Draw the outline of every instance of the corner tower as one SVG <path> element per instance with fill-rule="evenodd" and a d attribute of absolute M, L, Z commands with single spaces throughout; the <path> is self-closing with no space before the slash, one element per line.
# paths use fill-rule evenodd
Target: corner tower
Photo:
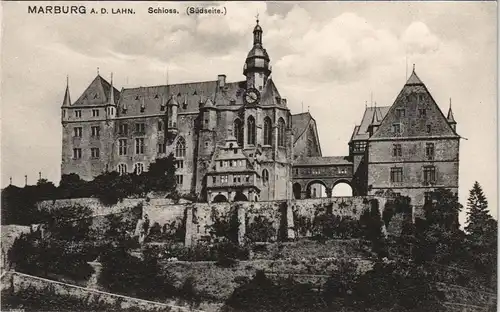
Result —
<path fill-rule="evenodd" d="M 256 25 L 253 31 L 253 47 L 249 52 L 245 61 L 245 64 L 243 69 L 243 73 L 246 77 L 247 84 L 247 88 L 254 88 L 260 91 L 262 91 L 267 80 L 271 73 L 270 59 L 267 52 L 263 47 L 262 42 L 262 38 L 263 30 L 259 24 L 259 20 L 257 18 Z"/>

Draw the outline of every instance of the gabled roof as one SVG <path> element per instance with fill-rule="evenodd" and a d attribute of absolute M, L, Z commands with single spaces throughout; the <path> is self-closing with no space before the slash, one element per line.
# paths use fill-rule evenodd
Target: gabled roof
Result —
<path fill-rule="evenodd" d="M 302 134 L 306 131 L 308 125 L 312 118 L 311 114 L 308 112 L 304 112 L 306 113 L 303 113 L 292 115 L 292 132 L 294 136 L 295 140 L 295 141 L 299 139 Z"/>
<path fill-rule="evenodd" d="M 104 105 L 108 103 L 111 88 L 111 84 L 99 75 L 96 76 L 96 77 L 73 105 L 76 106 L 93 106 Z M 120 97 L 120 93 L 115 87 L 113 91 L 114 97 L 114 102 L 117 103 Z"/>
<path fill-rule="evenodd" d="M 362 119 L 360 126 L 355 126 L 351 140 L 367 140 L 369 137 L 368 128 L 373 120 L 378 121 L 378 124 L 382 122 L 390 108 L 390 106 L 384 106 L 380 107 L 366 107 Z"/>
<path fill-rule="evenodd" d="M 426 87 L 418 77 L 414 70 L 411 75 L 387 113 L 376 132 L 368 140 L 386 139 L 424 137 L 458 137 L 450 126 L 447 120 Z M 401 133 L 393 133 L 393 124 L 400 124 Z M 422 111 L 426 111 L 422 117 Z"/>
<path fill-rule="evenodd" d="M 406 83 L 406 85 L 424 85 L 423 83 L 417 75 L 414 68 L 413 69 L 411 76 L 408 79 Z"/>
<path fill-rule="evenodd" d="M 267 105 L 277 105 L 281 106 L 282 104 L 281 100 L 281 96 L 274 83 L 272 79 L 271 78 L 267 79 L 267 80 L 263 90 L 260 103 L 264 106 Z"/>

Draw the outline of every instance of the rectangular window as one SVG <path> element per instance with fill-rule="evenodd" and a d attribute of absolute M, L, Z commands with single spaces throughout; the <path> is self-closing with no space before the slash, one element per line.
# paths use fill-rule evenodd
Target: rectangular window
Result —
<path fill-rule="evenodd" d="M 163 131 L 163 123 L 160 119 L 160 121 L 158 121 L 158 131 Z"/>
<path fill-rule="evenodd" d="M 246 175 L 245 180 L 245 182 L 250 182 L 250 176 L 248 175 Z"/>
<path fill-rule="evenodd" d="M 423 102 L 424 101 L 424 97 L 423 94 L 419 94 L 418 99 L 419 97 L 419 102 Z"/>
<path fill-rule="evenodd" d="M 220 167 L 224 167 L 224 165 L 223 161 L 220 161 Z"/>
<path fill-rule="evenodd" d="M 426 109 L 419 109 L 419 117 L 426 117 Z"/>
<path fill-rule="evenodd" d="M 144 154 L 144 143 L 145 139 L 143 138 L 136 138 L 135 141 L 135 146 L 136 154 Z"/>
<path fill-rule="evenodd" d="M 100 133 L 100 127 L 98 126 L 92 126 L 91 129 L 91 136 L 94 137 L 99 137 Z"/>
<path fill-rule="evenodd" d="M 74 130 L 74 137 L 82 137 L 82 127 L 75 127 Z"/>
<path fill-rule="evenodd" d="M 176 159 L 175 164 L 176 169 L 183 169 L 183 160 L 177 160 Z"/>
<path fill-rule="evenodd" d="M 162 143 L 159 143 L 158 146 L 158 152 L 159 154 L 163 154 L 166 153 L 166 144 Z"/>
<path fill-rule="evenodd" d="M 221 179 L 221 183 L 227 183 L 228 181 L 228 176 L 224 175 L 219 179 Z"/>
<path fill-rule="evenodd" d="M 82 157 L 82 152 L 81 148 L 74 148 L 73 151 L 73 159 L 81 159 Z"/>
<path fill-rule="evenodd" d="M 212 180 L 213 184 L 217 183 L 216 182 L 216 177 L 215 176 L 211 178 L 213 179 Z"/>
<path fill-rule="evenodd" d="M 393 147 L 393 155 L 394 157 L 398 157 L 402 156 L 402 151 L 401 144 L 394 144 Z"/>
<path fill-rule="evenodd" d="M 299 170 L 297 167 L 295 170 L 295 175 L 298 175 L 299 174 Z"/>
<path fill-rule="evenodd" d="M 75 110 L 75 118 L 81 118 L 82 117 L 82 113 L 81 110 Z"/>
<path fill-rule="evenodd" d="M 122 135 L 128 135 L 128 124 L 120 124 L 119 129 L 119 134 Z"/>
<path fill-rule="evenodd" d="M 425 184 L 434 183 L 436 180 L 436 171 L 434 166 L 425 166 L 424 169 L 424 182 Z"/>
<path fill-rule="evenodd" d="M 99 110 L 97 109 L 92 109 L 92 116 L 95 117 L 99 117 Z"/>
<path fill-rule="evenodd" d="M 427 133 L 431 133 L 431 125 L 427 125 L 426 127 L 427 129 Z"/>
<path fill-rule="evenodd" d="M 401 108 L 397 108 L 396 110 L 396 114 L 398 118 L 405 117 L 405 109 Z"/>
<path fill-rule="evenodd" d="M 136 133 L 140 134 L 144 134 L 145 132 L 145 123 L 136 123 Z"/>
<path fill-rule="evenodd" d="M 393 133 L 397 134 L 401 133 L 401 125 L 398 123 L 392 125 L 392 129 Z"/>
<path fill-rule="evenodd" d="M 98 158 L 100 157 L 99 148 L 91 148 L 91 157 L 94 158 Z"/>
<path fill-rule="evenodd" d="M 403 178 L 403 168 L 399 167 L 393 167 L 395 168 L 391 168 L 390 176 L 391 182 L 402 182 Z"/>
<path fill-rule="evenodd" d="M 119 142 L 119 155 L 127 155 L 127 140 L 125 139 L 120 139 Z"/>
<path fill-rule="evenodd" d="M 183 175 L 176 175 L 176 181 L 177 185 L 182 185 L 183 183 Z"/>
<path fill-rule="evenodd" d="M 435 150 L 434 149 L 434 143 L 427 143 L 426 146 L 426 158 L 430 160 L 434 159 Z"/>

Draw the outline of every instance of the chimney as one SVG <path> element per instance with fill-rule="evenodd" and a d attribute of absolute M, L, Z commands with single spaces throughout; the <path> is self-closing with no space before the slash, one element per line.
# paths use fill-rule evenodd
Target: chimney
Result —
<path fill-rule="evenodd" d="M 226 75 L 222 74 L 221 74 L 219 75 L 218 76 L 218 86 L 219 88 L 223 88 L 225 86 L 226 80 Z"/>

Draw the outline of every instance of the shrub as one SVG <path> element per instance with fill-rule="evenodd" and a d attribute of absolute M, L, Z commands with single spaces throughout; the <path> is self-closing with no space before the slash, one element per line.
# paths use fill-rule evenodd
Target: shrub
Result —
<path fill-rule="evenodd" d="M 276 231 L 273 226 L 273 222 L 268 219 L 268 218 L 264 216 L 259 215 L 255 217 L 252 223 L 248 224 L 246 228 L 246 232 L 245 237 L 251 242 L 271 242 L 276 236 Z"/>

